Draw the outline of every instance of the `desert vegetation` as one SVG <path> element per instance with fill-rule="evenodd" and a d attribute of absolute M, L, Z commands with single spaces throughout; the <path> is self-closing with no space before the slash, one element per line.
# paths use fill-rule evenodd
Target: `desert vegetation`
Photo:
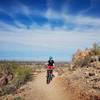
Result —
<path fill-rule="evenodd" d="M 7 94 L 12 93 L 18 89 L 21 85 L 26 83 L 27 81 L 31 79 L 32 72 L 32 68 L 30 67 L 25 66 L 21 66 L 18 64 L 14 62 L 0 62 L 0 96 Z"/>

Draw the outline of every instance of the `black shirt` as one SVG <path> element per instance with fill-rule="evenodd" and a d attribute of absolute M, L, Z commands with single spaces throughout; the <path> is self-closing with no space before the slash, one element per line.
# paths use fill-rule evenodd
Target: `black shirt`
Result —
<path fill-rule="evenodd" d="M 54 62 L 53 60 L 49 60 L 48 62 L 48 66 L 53 66 Z"/>

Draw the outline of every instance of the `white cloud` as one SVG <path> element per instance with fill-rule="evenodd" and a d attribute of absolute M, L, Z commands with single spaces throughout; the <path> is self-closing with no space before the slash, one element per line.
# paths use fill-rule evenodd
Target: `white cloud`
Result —
<path fill-rule="evenodd" d="M 91 44 L 94 42 L 100 42 L 100 38 L 99 40 L 100 34 L 98 33 L 95 34 L 95 31 L 92 31 L 91 33 L 87 31 L 86 33 L 82 32 L 75 30 L 77 31 L 68 31 L 61 29 L 53 30 L 49 28 L 45 28 L 45 27 L 38 29 L 33 29 L 35 28 L 28 30 L 30 29 L 19 29 L 12 27 L 13 29 L 13 31 L 7 32 L 3 32 L 1 33 L 0 31 L 1 36 L 0 37 L 0 42 L 13 43 L 17 43 L 23 45 L 29 46 L 34 49 L 38 50 L 39 49 L 43 49 L 43 50 L 47 48 L 47 49 L 54 50 L 64 50 L 64 51 L 69 48 L 72 48 L 76 46 L 77 47 L 81 47 L 88 44 L 88 43 Z"/>
<path fill-rule="evenodd" d="M 57 27 L 53 30 L 49 22 L 43 25 L 44 26 L 39 26 L 38 23 L 33 23 L 30 27 L 30 29 L 28 29 L 27 30 L 26 25 L 22 24 L 22 23 L 15 19 L 14 21 L 19 28 L 18 27 L 6 24 L 4 22 L 0 22 L 0 26 L 6 28 L 4 29 L 8 29 L 8 31 L 3 30 L 0 30 L 0 43 L 5 43 L 9 45 L 11 43 L 19 44 L 23 46 L 21 48 L 15 47 L 17 48 L 7 48 L 10 50 L 15 50 L 15 49 L 20 51 L 21 50 L 26 48 L 24 47 L 27 47 L 32 50 L 39 51 L 46 51 L 44 50 L 51 51 L 61 51 L 61 52 L 69 50 L 79 48 L 84 48 L 90 45 L 95 42 L 96 42 L 100 43 L 100 19 L 98 18 L 87 17 L 85 16 L 80 15 L 74 16 L 68 15 L 63 12 L 59 14 L 59 13 L 56 12 L 49 8 L 48 9 L 46 12 L 40 13 L 40 15 L 48 19 L 48 20 L 52 19 L 56 20 L 57 19 L 62 20 L 64 23 L 65 24 L 61 27 Z M 26 6 L 22 6 L 20 13 L 24 12 L 23 13 L 30 18 L 30 14 L 32 13 Z M 75 25 L 75 29 L 73 30 L 67 30 L 66 28 L 68 24 L 66 23 L 70 23 Z M 92 27 L 90 28 L 83 28 L 83 25 L 92 25 Z M 6 48 L 2 48 L 2 46 L 0 46 L 0 50 L 1 50 Z M 19 11 L 18 8 L 17 10 Z M 69 52 L 71 51 L 67 51 Z"/>
<path fill-rule="evenodd" d="M 5 27 L 6 28 L 10 30 L 11 31 L 0 31 L 0 51 L 6 51 L 7 49 L 8 53 L 10 51 L 28 52 L 33 51 L 33 53 L 37 51 L 37 53 L 40 52 L 48 52 L 48 56 L 50 52 L 54 52 L 53 54 L 58 52 L 58 54 L 54 54 L 57 56 L 57 59 L 67 59 L 67 55 L 71 56 L 75 51 L 77 48 L 81 48 L 82 49 L 88 47 L 93 43 L 95 42 L 100 43 L 100 29 L 95 30 L 94 28 L 90 30 L 87 29 L 84 33 L 84 29 L 79 31 L 79 29 L 71 30 L 68 31 L 62 27 L 60 27 L 54 30 L 52 30 L 51 25 L 50 27 L 49 23 L 44 25 L 45 26 L 38 26 L 37 24 L 33 24 L 33 26 L 29 29 L 25 28 L 22 24 L 22 28 L 17 28 L 14 26 L 9 25 L 2 23 L 0 23 L 0 25 Z M 65 53 L 66 51 L 66 58 L 63 54 L 63 52 Z M 24 59 L 28 59 L 27 57 L 25 58 L 21 58 Z M 14 46 L 14 48 L 12 44 L 16 44 Z M 42 58 L 40 56 L 40 60 L 41 59 L 44 59 Z M 59 56 L 62 54 L 62 57 Z M 20 58 L 21 57 L 17 58 L 20 59 Z M 29 58 L 31 59 L 30 56 Z M 39 59 L 39 58 L 35 58 L 38 59 Z M 20 24 L 19 22 L 18 24 Z"/>
<path fill-rule="evenodd" d="M 44 17 L 48 19 L 48 23 L 45 25 L 43 26 L 48 26 L 48 25 L 50 26 L 49 20 L 53 19 L 56 20 L 56 19 L 61 20 L 64 22 L 63 28 L 66 28 L 66 25 L 69 25 L 66 23 L 70 23 L 75 25 L 76 29 L 79 29 L 79 31 L 81 27 L 79 26 L 84 25 L 90 25 L 94 27 L 91 27 L 95 29 L 94 30 L 98 28 L 99 26 L 100 28 L 100 19 L 98 18 L 94 18 L 87 16 L 83 16 L 82 13 L 80 13 L 81 12 L 85 12 L 84 11 L 80 11 L 79 13 L 78 15 L 74 15 L 74 16 L 67 14 L 67 9 L 66 7 L 66 12 L 63 8 L 62 12 L 59 13 L 55 11 L 51 8 L 52 4 L 52 0 L 48 0 L 48 5 L 47 3 L 48 9 L 46 11 L 42 12 L 39 12 L 41 11 L 35 9 L 31 9 L 30 7 L 25 5 L 21 3 L 17 3 L 17 6 L 12 6 L 12 10 L 11 12 L 5 11 L 6 10 L 0 8 L 0 12 L 1 11 L 7 14 L 12 17 L 17 27 L 18 26 L 22 28 L 28 27 L 22 23 L 18 20 L 16 18 L 16 14 L 23 14 L 28 17 L 31 22 L 32 20 L 33 25 L 29 27 L 39 26 L 35 24 L 37 23 L 34 23 L 33 19 L 32 19 L 31 15 L 39 15 Z M 92 7 L 97 4 L 96 0 L 91 0 L 90 7 L 89 6 L 86 10 L 90 9 Z"/>
<path fill-rule="evenodd" d="M 31 16 L 33 14 L 37 12 L 38 15 L 38 12 L 34 10 L 33 12 L 32 9 L 31 9 L 27 6 L 21 3 L 16 2 L 18 3 L 16 5 L 18 6 L 12 5 L 11 8 L 8 10 L 7 10 L 0 8 L 0 11 L 6 14 L 11 17 L 16 25 L 16 26 L 24 28 L 22 27 L 25 27 L 25 25 L 18 20 L 16 18 L 17 15 L 22 14 L 28 18 L 29 20 L 33 22 L 33 20 Z"/>
<path fill-rule="evenodd" d="M 97 29 L 95 30 L 99 29 L 100 25 L 100 19 L 99 18 L 95 18 L 88 16 L 83 16 L 83 15 L 79 13 L 78 15 L 74 15 L 74 16 L 68 14 L 63 11 L 60 13 L 55 12 L 55 11 L 50 8 L 49 7 L 43 16 L 47 18 L 49 20 L 53 19 L 56 20 L 56 19 L 61 20 L 64 22 L 63 28 L 67 28 L 65 27 L 68 26 L 68 23 L 74 24 L 76 28 L 77 29 L 81 29 L 81 26 L 84 25 L 89 26 L 87 25 L 92 26 L 93 29 L 91 30 L 93 30 Z M 86 30 L 88 30 L 87 28 Z"/>
<path fill-rule="evenodd" d="M 46 12 L 45 11 L 45 16 L 48 20 L 51 19 L 61 19 L 61 16 L 59 16 L 59 13 L 55 12 L 52 8 L 48 8 Z"/>

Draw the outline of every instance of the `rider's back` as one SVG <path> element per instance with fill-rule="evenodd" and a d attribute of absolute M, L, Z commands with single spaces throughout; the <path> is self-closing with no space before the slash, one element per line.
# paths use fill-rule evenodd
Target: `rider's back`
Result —
<path fill-rule="evenodd" d="M 48 60 L 48 66 L 53 66 L 54 62 L 54 60 Z"/>
<path fill-rule="evenodd" d="M 52 65 L 54 65 L 54 61 L 53 60 L 49 60 L 48 63 L 48 70 L 53 70 L 54 66 Z"/>

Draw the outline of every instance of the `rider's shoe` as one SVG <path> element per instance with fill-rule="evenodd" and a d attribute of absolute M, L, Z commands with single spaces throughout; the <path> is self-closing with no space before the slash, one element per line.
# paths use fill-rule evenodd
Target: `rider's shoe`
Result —
<path fill-rule="evenodd" d="M 54 73 L 53 75 L 52 73 L 52 77 L 55 77 Z"/>

